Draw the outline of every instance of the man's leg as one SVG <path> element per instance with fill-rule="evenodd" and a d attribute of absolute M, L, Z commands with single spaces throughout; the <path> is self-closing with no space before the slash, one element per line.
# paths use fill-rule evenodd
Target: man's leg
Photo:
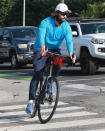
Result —
<path fill-rule="evenodd" d="M 29 100 L 34 100 L 35 99 L 35 95 L 38 87 L 39 81 L 40 80 L 42 75 L 42 71 L 34 71 L 34 73 L 30 84 L 29 93 Z"/>
<path fill-rule="evenodd" d="M 46 60 L 46 58 L 42 57 L 43 58 L 39 59 L 40 58 L 39 53 L 41 53 L 37 51 L 34 56 L 34 62 L 33 60 L 34 69 L 34 73 L 30 84 L 29 93 L 29 101 L 27 106 L 26 111 L 28 114 L 32 114 L 33 110 L 33 101 L 35 98 L 36 91 L 38 86 L 39 80 L 41 79 L 42 75 L 42 70 L 45 64 Z"/>

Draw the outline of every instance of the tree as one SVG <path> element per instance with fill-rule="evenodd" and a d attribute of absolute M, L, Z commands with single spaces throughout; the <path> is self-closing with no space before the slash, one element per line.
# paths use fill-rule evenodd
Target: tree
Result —
<path fill-rule="evenodd" d="M 8 15 L 8 14 L 12 8 L 13 4 L 14 6 L 14 1 L 12 0 L 1 0 L 0 3 L 0 26 L 5 26 L 5 21 Z"/>
<path fill-rule="evenodd" d="M 85 17 L 98 18 L 104 18 L 105 16 L 105 2 L 97 2 L 99 3 L 89 4 L 88 5 L 88 9 L 79 16 Z"/>
<path fill-rule="evenodd" d="M 50 16 L 51 12 L 53 12 L 55 10 L 55 6 L 56 6 L 58 2 L 59 4 L 59 0 L 51 1 L 53 0 L 32 0 L 31 2 L 28 0 L 26 0 L 26 25 L 33 25 L 38 26 L 41 20 L 45 18 L 46 17 Z"/>
<path fill-rule="evenodd" d="M 73 13 L 69 15 L 74 17 L 76 16 L 83 17 L 87 17 L 98 18 L 105 17 L 105 5 L 104 7 L 105 0 L 64 0 L 64 1 L 68 6 L 69 8 L 72 12 Z M 38 26 L 40 22 L 40 21 L 46 17 L 50 16 L 50 13 L 54 11 L 56 6 L 61 0 L 26 0 L 26 22 L 25 20 L 26 25 L 33 25 Z M 0 26 L 12 26 L 23 25 L 23 0 L 0 0 Z"/>
<path fill-rule="evenodd" d="M 21 3 L 20 0 L 11 0 L 9 1 L 14 1 L 14 5 L 13 3 L 11 10 L 8 11 L 8 16 L 7 14 L 6 18 L 4 22 L 5 26 L 13 26 L 22 25 L 23 23 L 23 0 L 22 1 Z M 9 6 L 12 4 L 7 5 Z"/>

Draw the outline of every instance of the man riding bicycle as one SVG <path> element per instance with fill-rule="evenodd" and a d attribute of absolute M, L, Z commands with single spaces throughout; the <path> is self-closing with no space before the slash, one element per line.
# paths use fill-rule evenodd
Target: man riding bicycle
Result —
<path fill-rule="evenodd" d="M 41 21 L 38 32 L 38 35 L 36 41 L 34 45 L 34 56 L 33 61 L 34 71 L 32 79 L 30 83 L 29 94 L 29 101 L 26 108 L 26 112 L 29 114 L 32 114 L 33 112 L 33 101 L 35 98 L 35 96 L 39 81 L 41 78 L 42 74 L 42 70 L 45 64 L 47 58 L 41 56 L 44 56 L 46 51 L 45 48 L 48 47 L 48 51 L 51 52 L 59 54 L 62 54 L 60 53 L 62 41 L 65 39 L 66 41 L 67 48 L 70 58 L 71 59 L 73 63 L 75 63 L 76 57 L 72 57 L 73 51 L 72 33 L 70 26 L 66 20 L 68 15 L 70 11 L 68 9 L 67 5 L 63 3 L 61 3 L 57 5 L 55 9 L 55 12 L 52 13 L 50 17 L 48 17 Z M 60 66 L 56 65 L 54 65 L 53 71 L 55 76 L 59 76 L 58 75 L 60 71 Z"/>

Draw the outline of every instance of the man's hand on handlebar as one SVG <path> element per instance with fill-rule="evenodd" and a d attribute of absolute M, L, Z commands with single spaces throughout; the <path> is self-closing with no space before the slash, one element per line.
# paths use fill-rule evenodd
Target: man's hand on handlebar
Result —
<path fill-rule="evenodd" d="M 45 44 L 41 45 L 40 54 L 41 57 L 45 55 L 46 51 L 45 49 L 45 45 L 43 45 Z"/>
<path fill-rule="evenodd" d="M 70 60 L 71 58 L 73 65 L 76 61 L 76 55 L 71 53 L 70 54 Z"/>
<path fill-rule="evenodd" d="M 41 44 L 40 57 L 41 57 L 45 55 L 46 53 L 47 51 L 48 53 L 48 48 L 46 48 L 44 44 L 42 46 Z M 76 55 L 71 53 L 69 54 L 70 58 L 71 59 L 73 64 L 76 62 Z"/>

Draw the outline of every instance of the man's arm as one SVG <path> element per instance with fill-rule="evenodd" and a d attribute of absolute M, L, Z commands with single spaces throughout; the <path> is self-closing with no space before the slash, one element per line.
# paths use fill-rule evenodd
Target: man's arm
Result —
<path fill-rule="evenodd" d="M 66 35 L 65 36 L 67 48 L 69 53 L 70 58 L 74 64 L 76 60 L 76 55 L 73 54 L 73 46 L 72 33 L 71 29 L 68 23 L 66 27 L 67 27 L 66 30 L 67 28 L 66 33 Z"/>
<path fill-rule="evenodd" d="M 39 25 L 38 35 L 40 47 L 40 56 L 43 56 L 45 53 L 45 42 L 46 28 L 46 20 L 42 20 L 40 26 Z"/>

